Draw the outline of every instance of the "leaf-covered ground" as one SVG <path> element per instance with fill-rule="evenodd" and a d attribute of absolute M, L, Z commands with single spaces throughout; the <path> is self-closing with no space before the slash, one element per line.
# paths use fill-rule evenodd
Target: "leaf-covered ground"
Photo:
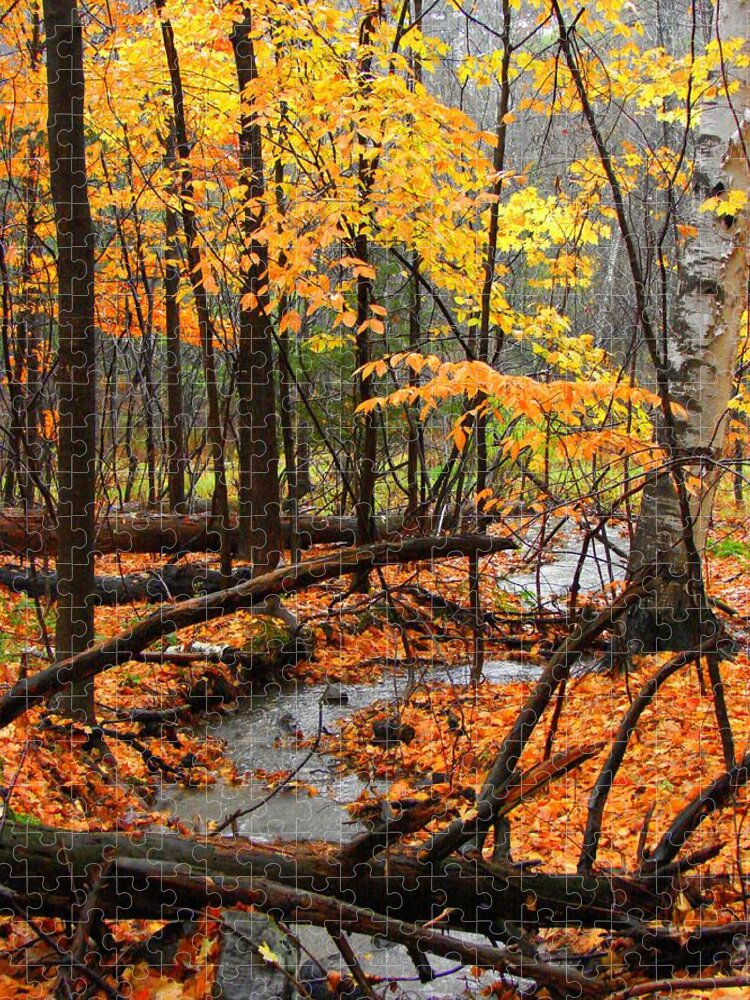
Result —
<path fill-rule="evenodd" d="M 350 717 L 321 746 L 342 768 L 391 781 L 387 798 L 393 804 L 432 796 L 439 799 L 433 828 L 450 817 L 468 815 L 487 768 L 529 690 L 529 684 L 483 682 L 476 688 L 440 678 L 440 664 L 470 662 L 473 636 L 465 621 L 448 611 L 430 616 L 444 634 L 440 640 L 431 629 L 404 632 L 396 619 L 420 608 L 402 588 L 416 585 L 468 607 L 466 563 L 458 560 L 427 569 L 386 571 L 390 597 L 372 601 L 347 593 L 344 581 L 296 596 L 289 606 L 316 631 L 317 657 L 294 668 L 298 680 L 313 684 L 328 679 L 349 685 L 369 683 L 387 671 L 405 672 L 404 660 L 415 658 L 417 686 L 408 704 L 377 704 Z M 103 746 L 92 746 L 90 732 L 71 728 L 46 710 L 35 709 L 3 732 L 1 763 L 7 813 L 29 820 L 78 830 L 135 829 L 179 824 L 153 807 L 163 783 L 209 784 L 217 780 L 240 781 L 220 739 L 192 730 L 197 715 L 165 734 L 115 722 L 117 712 L 186 705 L 198 684 L 217 695 L 210 707 L 221 712 L 237 710 L 228 690 L 242 696 L 230 666 L 195 663 L 187 667 L 164 663 L 127 663 L 98 677 L 96 695 L 103 729 L 135 736 L 130 742 L 105 736 Z M 724 769 L 710 685 L 693 664 L 673 675 L 641 718 L 605 811 L 598 864 L 621 871 L 634 871 L 640 849 L 656 842 L 680 808 Z M 570 679 L 554 737 L 553 753 L 586 749 L 592 757 L 568 774 L 544 786 L 512 813 L 512 850 L 515 859 L 539 859 L 546 870 L 574 871 L 581 845 L 589 790 L 606 756 L 611 739 L 631 700 L 664 657 L 637 657 L 627 674 L 588 673 Z M 736 660 L 722 666 L 738 753 L 750 747 L 750 661 L 747 643 L 750 549 L 740 523 L 723 523 L 708 556 L 708 582 L 739 645 Z M 683 932 L 703 919 L 716 924 L 748 918 L 740 889 L 750 862 L 749 798 L 741 791 L 734 806 L 708 818 L 690 843 L 690 849 L 721 844 L 720 852 L 703 868 L 705 908 L 677 910 Z M 117 927 L 120 960 L 134 964 L 127 977 L 134 998 L 207 996 L 217 951 L 217 924 L 209 916 L 201 931 L 182 943 L 173 967 L 158 974 L 137 960 L 137 946 L 159 925 L 134 920 Z M 482 580 L 482 604 L 499 615 L 486 655 L 542 664 L 565 627 L 522 623 L 520 602 L 507 596 L 501 576 L 518 568 L 516 555 L 496 558 Z M 55 955 L 27 924 L 5 918 L 0 923 L 0 996 L 49 996 L 56 986 Z M 23 597 L 3 592 L 0 609 L 3 649 L 0 682 L 10 685 L 21 670 L 37 670 L 44 643 L 39 613 L 51 627 L 52 612 Z M 175 638 L 182 644 L 197 639 L 242 647 L 261 624 L 249 611 L 186 631 Z M 97 610 L 97 632 L 109 636 L 149 612 L 144 605 Z M 414 731 L 412 740 L 385 747 L 373 734 L 373 724 L 394 716 Z M 543 760 L 551 719 L 542 720 L 523 758 L 524 770 Z M 100 559 L 99 570 L 142 568 L 142 557 Z M 549 949 L 564 947 L 575 932 L 555 931 L 546 934 Z M 50 919 L 37 925 L 65 947 L 63 928 Z M 350 806 L 356 816 L 374 809 L 371 793 Z M 609 941 L 611 968 L 616 972 L 622 959 Z M 299 733 L 291 737 L 302 747 L 316 735 Z M 719 991 L 681 995 L 721 996 Z"/>

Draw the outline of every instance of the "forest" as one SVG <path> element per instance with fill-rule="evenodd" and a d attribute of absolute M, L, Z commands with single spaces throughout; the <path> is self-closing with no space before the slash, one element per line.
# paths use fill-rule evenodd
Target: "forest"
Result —
<path fill-rule="evenodd" d="M 750 533 L 747 492 L 750 440 L 750 9 L 746 0 L 2 0 L 0 19 L 0 997 L 333 1000 L 750 998 Z"/>

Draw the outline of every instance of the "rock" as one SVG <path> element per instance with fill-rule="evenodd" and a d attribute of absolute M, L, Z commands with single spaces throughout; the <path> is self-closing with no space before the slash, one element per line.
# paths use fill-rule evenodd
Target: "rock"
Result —
<path fill-rule="evenodd" d="M 188 941 L 199 931 L 199 926 L 195 921 L 183 920 L 170 922 L 145 940 L 135 946 L 132 955 L 134 962 L 142 962 L 152 968 L 162 968 L 170 965 L 175 961 L 179 949 L 183 942 Z"/>
<path fill-rule="evenodd" d="M 251 947 L 265 945 L 278 959 L 281 966 L 292 976 L 296 976 L 296 954 L 289 940 L 272 920 L 262 913 L 251 913 L 229 909 L 223 915 L 225 926 L 222 931 L 222 947 L 212 997 L 226 1000 L 291 1000 L 295 994 L 291 982 L 277 969 L 262 959 Z"/>
<path fill-rule="evenodd" d="M 372 742 L 389 746 L 399 743 L 411 743 L 417 734 L 415 728 L 408 724 L 403 724 L 396 716 L 391 718 L 378 720 L 372 723 L 373 735 Z"/>
<path fill-rule="evenodd" d="M 419 789 L 429 789 L 432 785 L 445 783 L 449 781 L 449 776 L 442 772 L 432 772 L 417 782 L 415 787 Z"/>
<path fill-rule="evenodd" d="M 349 700 L 349 695 L 346 689 L 340 683 L 329 683 L 325 689 L 322 698 L 324 703 L 334 705 L 348 704 Z"/>
<path fill-rule="evenodd" d="M 291 713 L 284 713 L 279 719 L 279 727 L 286 733 L 294 737 L 299 741 L 304 739 L 304 732 L 299 723 Z"/>
<path fill-rule="evenodd" d="M 302 986 L 307 990 L 312 1000 L 366 1000 L 365 995 L 349 976 L 348 971 L 340 970 L 340 959 L 335 955 L 330 960 L 326 958 L 327 969 L 313 959 L 309 959 L 300 966 L 297 978 Z M 329 979 L 329 969 L 334 973 L 335 980 Z M 334 990 L 334 981 L 339 984 Z"/>

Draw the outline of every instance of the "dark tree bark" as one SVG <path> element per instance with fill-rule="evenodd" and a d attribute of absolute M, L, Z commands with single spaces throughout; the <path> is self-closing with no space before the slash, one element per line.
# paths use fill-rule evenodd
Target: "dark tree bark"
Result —
<path fill-rule="evenodd" d="M 358 490 L 356 509 L 358 525 L 358 543 L 363 544 L 373 541 L 375 529 L 375 492 L 377 457 L 377 428 L 375 411 L 364 412 L 358 440 L 357 466 Z M 360 369 L 371 361 L 371 345 L 369 328 L 372 281 L 366 274 L 360 273 L 357 278 L 357 330 L 356 341 L 357 364 Z M 369 267 L 369 243 L 367 235 L 363 232 L 356 237 L 353 248 L 355 257 L 365 267 Z M 360 404 L 367 403 L 373 395 L 371 380 L 360 375 L 357 380 Z"/>
<path fill-rule="evenodd" d="M 57 536 L 58 608 L 56 647 L 60 661 L 86 650 L 94 638 L 93 575 L 94 507 L 96 428 L 96 402 L 94 268 L 94 234 L 88 197 L 84 127 L 84 83 L 82 30 L 75 0 L 44 0 L 48 94 L 48 137 L 57 244 L 59 350 L 57 372 L 59 421 L 58 444 L 58 515 Z M 93 678 L 87 678 L 67 686 L 59 707 L 71 716 L 94 717 Z"/>
<path fill-rule="evenodd" d="M 167 460 L 168 491 L 170 507 L 174 512 L 183 510 L 186 499 L 185 486 L 186 458 L 184 424 L 185 420 L 182 385 L 180 309 L 178 300 L 180 279 L 178 236 L 179 229 L 177 213 L 168 203 L 165 210 L 166 252 L 164 266 L 165 320 L 167 404 L 166 443 L 168 451 Z M 174 165 L 175 156 L 173 128 L 167 139 L 166 162 Z"/>
<path fill-rule="evenodd" d="M 142 511 L 130 512 L 113 511 L 95 524 L 95 553 L 100 554 L 123 552 L 156 553 L 184 551 L 218 551 L 222 541 L 217 520 L 206 515 L 160 514 Z M 57 535 L 44 513 L 38 509 L 27 514 L 23 509 L 0 510 L 0 552 L 17 555 L 55 553 L 58 544 Z M 355 544 L 357 528 L 356 520 L 351 517 L 322 517 L 306 515 L 281 519 L 282 538 L 287 546 L 294 531 L 298 533 L 298 546 L 303 549 L 318 544 Z M 384 537 L 400 534 L 404 527 L 403 517 L 382 515 L 378 520 L 378 533 Z M 233 530 L 237 519 L 229 517 L 231 550 L 235 553 L 239 535 Z"/>
<path fill-rule="evenodd" d="M 610 606 L 585 625 L 577 624 L 564 642 L 559 646 L 524 703 L 485 777 L 484 784 L 477 798 L 476 812 L 473 817 L 454 821 L 449 827 L 434 836 L 427 851 L 432 858 L 444 858 L 473 839 L 482 844 L 487 833 L 500 813 L 515 775 L 516 767 L 531 737 L 558 689 L 569 677 L 571 666 L 594 638 L 615 625 L 619 618 L 643 595 L 643 584 L 636 582 L 629 585 Z"/>
<path fill-rule="evenodd" d="M 239 143 L 241 174 L 246 199 L 243 213 L 244 259 L 242 276 L 237 384 L 239 403 L 238 410 L 239 506 L 238 515 L 240 556 L 253 562 L 260 574 L 277 566 L 282 552 L 278 471 L 279 453 L 277 435 L 274 341 L 268 287 L 268 246 L 263 234 L 265 185 L 261 129 L 254 112 L 247 108 L 245 90 L 258 78 L 250 15 L 248 11 L 242 21 L 235 25 L 231 34 L 242 107 Z"/>
<path fill-rule="evenodd" d="M 105 857 L 113 858 L 97 888 L 96 904 L 107 918 L 196 916 L 209 907 L 231 907 L 242 903 L 286 921 L 325 927 L 332 935 L 357 932 L 405 944 L 415 958 L 430 954 L 533 979 L 555 1000 L 604 998 L 612 990 L 573 966 L 544 962 L 501 945 L 491 946 L 445 932 L 455 926 L 494 938 L 507 920 L 530 927 L 567 924 L 572 918 L 584 926 L 628 927 L 627 906 L 649 919 L 666 896 L 659 897 L 643 882 L 615 877 L 586 880 L 573 876 L 520 873 L 461 858 L 444 867 L 423 864 L 411 854 L 400 853 L 350 869 L 335 845 L 318 845 L 318 851 L 298 845 L 258 845 L 243 840 L 230 847 L 168 835 L 91 834 L 11 824 L 0 851 L 5 889 L 0 889 L 0 904 L 19 912 L 68 917 L 75 891 L 86 893 L 87 880 Z M 439 929 L 422 922 L 442 916 Z"/>
<path fill-rule="evenodd" d="M 311 467 L 311 438 L 312 428 L 308 413 L 304 407 L 298 413 L 296 438 L 295 477 L 295 496 L 298 503 L 312 491 Z M 312 395 L 312 384 L 307 374 L 303 374 L 296 382 L 298 400 L 305 392 L 305 398 L 309 400 Z"/>
<path fill-rule="evenodd" d="M 407 466 L 408 511 L 410 516 L 416 515 L 425 502 L 428 483 L 425 466 L 424 453 L 424 430 L 415 405 L 406 409 L 408 425 Z M 421 256 L 415 248 L 412 253 L 411 294 L 412 298 L 409 307 L 409 347 L 411 351 L 418 352 L 421 346 L 422 301 L 419 271 L 421 264 Z M 422 84 L 422 60 L 419 54 L 415 53 L 412 61 L 413 79 L 410 83 L 410 89 Z M 422 0 L 414 0 L 414 21 L 421 31 L 422 27 L 423 8 Z M 411 371 L 409 377 L 409 384 L 416 388 L 420 382 L 419 373 Z"/>
<path fill-rule="evenodd" d="M 664 665 L 648 680 L 630 706 L 620 724 L 607 759 L 600 772 L 589 796 L 587 819 L 583 845 L 579 857 L 578 870 L 581 875 L 592 872 L 596 858 L 605 808 L 616 777 L 625 757 L 632 736 L 644 711 L 651 705 L 663 684 L 675 673 L 687 664 L 699 659 L 700 653 L 679 653 Z"/>
<path fill-rule="evenodd" d="M 345 846 L 331 844 L 325 851 L 298 844 L 255 844 L 246 840 L 227 845 L 206 840 L 194 840 L 170 833 L 90 833 L 26 826 L 9 822 L 0 849 L 1 882 L 21 892 L 34 892 L 40 901 L 49 894 L 71 892 L 71 872 L 76 884 L 110 850 L 116 859 L 116 868 L 101 899 L 110 913 L 118 903 L 120 917 L 157 916 L 170 894 L 170 876 L 177 872 L 221 877 L 226 885 L 252 885 L 262 878 L 272 878 L 272 885 L 291 887 L 303 894 L 316 893 L 372 909 L 393 920 L 428 921 L 449 909 L 449 916 L 441 925 L 492 935 L 506 919 L 532 927 L 559 926 L 574 921 L 584 926 L 627 927 L 630 906 L 648 916 L 655 914 L 661 900 L 646 882 L 610 874 L 587 879 L 573 874 L 551 874 L 492 865 L 476 858 L 452 858 L 446 863 L 430 863 L 416 853 L 393 846 L 392 852 L 380 853 L 361 864 L 351 863 Z M 302 908 L 297 915 L 303 923 L 308 916 Z M 136 871 L 138 888 L 132 882 Z"/>
<path fill-rule="evenodd" d="M 228 585 L 234 586 L 250 578 L 252 574 L 248 567 L 236 566 L 231 578 L 227 579 L 222 573 L 193 564 L 176 566 L 168 564 L 146 571 L 116 575 L 112 574 L 95 575 L 93 585 L 93 593 L 101 606 L 119 606 L 137 602 L 160 603 L 165 601 L 184 600 L 200 594 L 216 593 Z M 15 592 L 54 602 L 57 598 L 58 573 L 39 571 L 30 572 L 19 566 L 0 566 L 0 586 Z"/>
<path fill-rule="evenodd" d="M 285 470 L 287 497 L 294 510 L 297 502 L 297 449 L 295 429 L 296 408 L 295 403 L 295 387 L 292 376 L 290 360 L 290 342 L 289 331 L 279 331 L 280 389 L 280 418 Z M 286 307 L 283 299 L 279 309 L 279 315 L 283 316 Z"/>
<path fill-rule="evenodd" d="M 375 490 L 377 475 L 377 422 L 376 411 L 368 410 L 363 413 L 357 436 L 357 499 L 355 510 L 358 526 L 358 544 L 363 545 L 375 539 Z M 371 361 L 371 306 L 373 294 L 373 285 L 370 268 L 368 226 L 360 221 L 352 231 L 352 252 L 359 264 L 356 279 L 356 348 L 357 365 L 360 369 Z M 366 12 L 361 24 L 359 41 L 364 54 L 360 60 L 358 69 L 362 95 L 365 100 L 369 97 L 372 87 L 372 55 L 369 47 L 372 34 L 380 17 L 380 8 Z M 364 209 L 369 200 L 374 180 L 375 164 L 367 155 L 369 143 L 365 136 L 358 135 L 360 149 L 358 171 L 359 200 Z M 373 397 L 372 380 L 361 375 L 357 376 L 358 403 L 365 404 Z M 355 591 L 366 592 L 369 588 L 369 575 L 365 573 L 358 575 L 354 582 Z"/>
<path fill-rule="evenodd" d="M 170 76 L 176 143 L 176 153 L 180 163 L 180 190 L 182 201 L 181 213 L 185 238 L 188 267 L 198 322 L 207 396 L 208 416 L 207 433 L 215 480 L 214 489 L 214 512 L 217 516 L 217 527 L 222 539 L 221 551 L 222 573 L 231 574 L 231 549 L 228 530 L 229 514 L 227 482 L 224 452 L 224 442 L 214 348 L 215 333 L 210 314 L 204 274 L 204 264 L 199 245 L 198 227 L 193 206 L 194 187 L 192 173 L 189 165 L 190 149 L 188 138 L 181 70 L 171 21 L 166 17 L 162 0 L 157 0 L 157 9 L 160 15 L 163 44 Z"/>
<path fill-rule="evenodd" d="M 408 511 L 410 517 L 415 516 L 424 506 L 426 500 L 428 483 L 424 451 L 424 430 L 417 406 L 409 406 L 406 413 L 408 423 L 407 466 Z M 421 346 L 421 291 L 418 276 L 421 260 L 419 253 L 415 250 L 412 256 L 414 271 L 411 281 L 412 298 L 409 308 L 409 347 L 411 351 L 418 352 Z M 409 376 L 409 384 L 416 389 L 420 383 L 420 375 L 412 370 Z"/>

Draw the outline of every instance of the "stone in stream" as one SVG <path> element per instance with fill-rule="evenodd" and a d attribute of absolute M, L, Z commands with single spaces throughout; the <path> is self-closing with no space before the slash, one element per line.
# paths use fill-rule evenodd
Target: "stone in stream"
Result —
<path fill-rule="evenodd" d="M 325 959 L 327 968 L 313 959 L 308 959 L 299 967 L 298 980 L 313 1000 L 366 1000 L 365 995 L 348 975 L 337 971 L 340 964 L 340 956 L 333 956 L 329 959 Z"/>
<path fill-rule="evenodd" d="M 346 689 L 340 683 L 332 682 L 327 685 L 323 693 L 322 699 L 325 704 L 336 705 L 341 705 L 348 704 L 349 700 L 349 695 Z"/>
<path fill-rule="evenodd" d="M 410 744 L 416 736 L 415 728 L 408 724 L 404 724 L 396 717 L 373 721 L 372 725 L 373 735 L 372 742 L 391 746 L 401 743 Z"/>
<path fill-rule="evenodd" d="M 252 913 L 231 909 L 223 913 L 222 945 L 212 997 L 224 1000 L 292 1000 L 296 992 L 290 980 L 271 964 L 265 961 L 257 951 L 260 946 L 270 958 L 272 954 L 281 966 L 291 977 L 296 977 L 296 953 L 288 938 L 272 920 L 262 913 Z"/>

